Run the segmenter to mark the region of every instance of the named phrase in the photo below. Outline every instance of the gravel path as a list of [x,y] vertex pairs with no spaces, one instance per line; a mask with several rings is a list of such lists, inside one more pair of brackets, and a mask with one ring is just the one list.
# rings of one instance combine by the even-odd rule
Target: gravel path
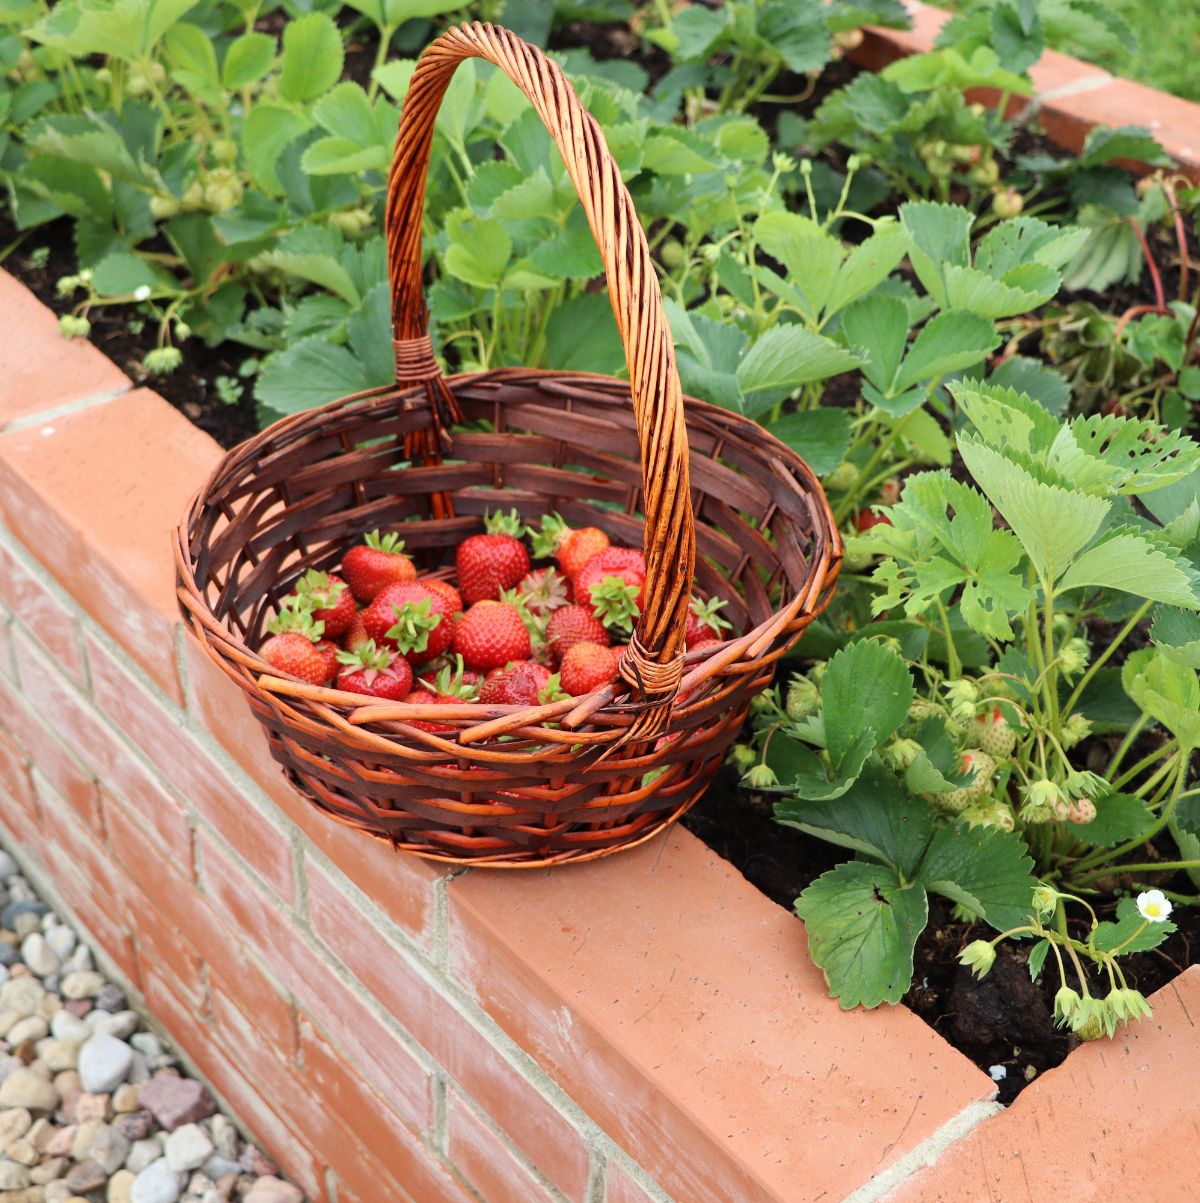
[[95,970],[90,950],[36,895],[9,855],[0,849],[0,1203],[303,1203],[302,1191],[279,1178],[277,1166],[257,1148],[241,1140],[232,1121],[217,1112],[213,1098],[201,1083],[182,1074],[172,1053],[127,1005],[124,993]]

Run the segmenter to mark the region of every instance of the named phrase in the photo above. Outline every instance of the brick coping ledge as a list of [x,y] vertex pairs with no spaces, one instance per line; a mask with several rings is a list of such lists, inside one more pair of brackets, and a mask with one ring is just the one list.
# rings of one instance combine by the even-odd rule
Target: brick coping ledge
[[905,1008],[841,1012],[806,954],[803,927],[684,829],[604,862],[530,874],[448,873],[327,822],[285,784],[238,691],[183,633],[176,607],[169,541],[179,513],[222,455],[216,444],[152,391],[135,388],[96,348],[60,339],[52,312],[0,270],[0,830],[16,853],[101,948],[109,965],[315,1202],[330,1203],[762,1203],[994,1201],[1035,1182],[1064,1201],[1136,1189],[1141,1200],[1186,1198],[1200,1152],[1178,1148],[1178,1134],[1200,1121],[1190,1084],[1200,1070],[1192,1013],[1200,1011],[1200,966],[1155,995],[1155,1018],[1111,1043],[1081,1048],[998,1115],[992,1081]]

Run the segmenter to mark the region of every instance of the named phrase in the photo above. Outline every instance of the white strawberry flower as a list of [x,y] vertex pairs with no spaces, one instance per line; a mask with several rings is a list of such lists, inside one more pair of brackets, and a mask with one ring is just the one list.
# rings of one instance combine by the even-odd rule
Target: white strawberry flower
[[1153,923],[1166,922],[1174,907],[1161,890],[1153,889],[1140,893],[1137,897],[1137,905],[1139,912],[1146,921]]

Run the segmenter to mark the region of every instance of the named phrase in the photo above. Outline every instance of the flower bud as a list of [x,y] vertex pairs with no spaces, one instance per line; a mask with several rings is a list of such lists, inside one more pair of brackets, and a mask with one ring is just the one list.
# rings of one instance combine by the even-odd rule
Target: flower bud
[[965,721],[974,717],[979,694],[978,688],[974,682],[961,678],[945,682],[943,686],[951,715],[956,718]]
[[67,339],[86,338],[90,332],[90,322],[86,318],[71,314],[63,314],[58,321],[58,328],[61,335]]
[[149,208],[152,215],[157,219],[168,219],[176,215],[181,210],[181,204],[175,197],[168,195],[155,195],[149,199]]
[[916,740],[900,738],[893,741],[880,749],[880,756],[893,772],[904,773],[913,763],[922,750],[921,746]]
[[1031,823],[1044,823],[1052,821],[1056,816],[1056,806],[1062,799],[1061,792],[1056,784],[1049,779],[1041,778],[1022,788],[1023,801],[1019,812],[1022,820]]
[[1061,734],[1061,741],[1065,749],[1069,749],[1077,745],[1090,735],[1092,728],[1092,722],[1081,714],[1071,714],[1063,724]]
[[1103,1003],[1089,996],[1082,998],[1076,1006],[1068,1022],[1070,1027],[1081,1039],[1089,1041],[1097,1039],[1106,1034],[1111,1035],[1117,1023]]
[[995,948],[991,942],[984,940],[976,940],[966,946],[958,955],[959,963],[971,969],[976,978],[982,979],[992,967],[996,958]]
[[1069,640],[1059,652],[1058,659],[1060,669],[1065,676],[1072,677],[1083,671],[1087,666],[1090,659],[1090,648],[1087,640],[1081,637],[1074,637]]
[[1068,1026],[1083,1001],[1078,992],[1064,984],[1056,993],[1053,1002],[1053,1013],[1055,1022],[1061,1026]]
[[798,720],[814,713],[819,705],[820,695],[816,685],[802,675],[796,675],[790,681],[787,689],[785,709],[790,719]]
[[1097,798],[1111,792],[1111,788],[1105,780],[1094,773],[1086,771],[1071,771],[1067,775],[1064,785],[1064,791],[1069,798]]
[[174,346],[154,348],[143,357],[142,365],[150,375],[165,375],[169,374],[179,367],[183,360],[182,352]]
[[751,767],[743,779],[746,786],[751,789],[770,789],[778,785],[778,778],[774,771],[764,763],[760,763]]
[[1111,991],[1105,1000],[1106,1005],[1117,1021],[1133,1021],[1152,1016],[1152,1010],[1146,998],[1138,991],[1128,987],[1121,987]]
[[70,275],[59,277],[55,284],[55,292],[58,297],[66,297],[78,289],[80,285],[80,281],[78,276]]
[[746,773],[752,766],[758,762],[758,757],[753,747],[746,744],[738,743],[731,747],[726,757],[727,763],[731,764],[742,774]]
[[1053,913],[1058,904],[1058,891],[1052,886],[1040,885],[1033,892],[1033,913],[1044,919],[1049,918]]
[[186,341],[191,337],[193,332],[190,326],[185,322],[181,320],[176,320],[173,329],[173,335],[174,339],[180,342]]

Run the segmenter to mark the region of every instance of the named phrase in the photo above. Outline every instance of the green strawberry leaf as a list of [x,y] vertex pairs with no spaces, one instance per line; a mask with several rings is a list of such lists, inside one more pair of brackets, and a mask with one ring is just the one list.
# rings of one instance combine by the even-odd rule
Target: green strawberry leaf
[[828,871],[806,888],[794,905],[796,912],[806,925],[812,959],[822,969],[830,992],[844,1010],[860,1005],[871,1009],[883,1002],[896,1003],[901,999],[912,981],[914,943],[928,922],[928,900],[924,889],[917,885],[904,887],[890,867],[866,862],[848,862]]
[[824,407],[816,409],[796,411],[785,415],[770,425],[770,433],[796,451],[817,475],[824,475],[833,471],[842,463],[851,441],[851,425],[848,411],[840,408]]
[[1095,800],[1096,816],[1089,824],[1071,824],[1068,828],[1073,837],[1094,847],[1112,847],[1140,836],[1153,826],[1154,817],[1142,800],[1132,795],[1112,794]]
[[1156,947],[1177,930],[1177,925],[1169,919],[1159,922],[1146,923],[1138,910],[1135,899],[1127,897],[1118,901],[1116,922],[1103,921],[1097,925],[1094,940],[1095,947],[1101,952],[1111,952],[1136,933],[1140,933],[1116,955],[1124,955],[1151,950]]
[[930,892],[941,894],[981,915],[996,930],[1005,930],[1027,922],[1032,911],[1032,896],[1037,883],[1031,874],[1033,863],[1021,838],[1012,833],[984,827],[969,828],[962,824],[940,826],[935,833],[921,866],[919,879]]
[[863,638],[838,652],[829,660],[821,684],[821,712],[830,760],[836,772],[848,771],[868,733],[873,740],[868,750],[872,750],[890,738],[905,719],[915,695],[912,674],[907,664],[892,648],[881,642]]
[[1195,669],[1200,669],[1200,615],[1194,610],[1160,606],[1155,607],[1150,636],[1155,644],[1168,659]]

